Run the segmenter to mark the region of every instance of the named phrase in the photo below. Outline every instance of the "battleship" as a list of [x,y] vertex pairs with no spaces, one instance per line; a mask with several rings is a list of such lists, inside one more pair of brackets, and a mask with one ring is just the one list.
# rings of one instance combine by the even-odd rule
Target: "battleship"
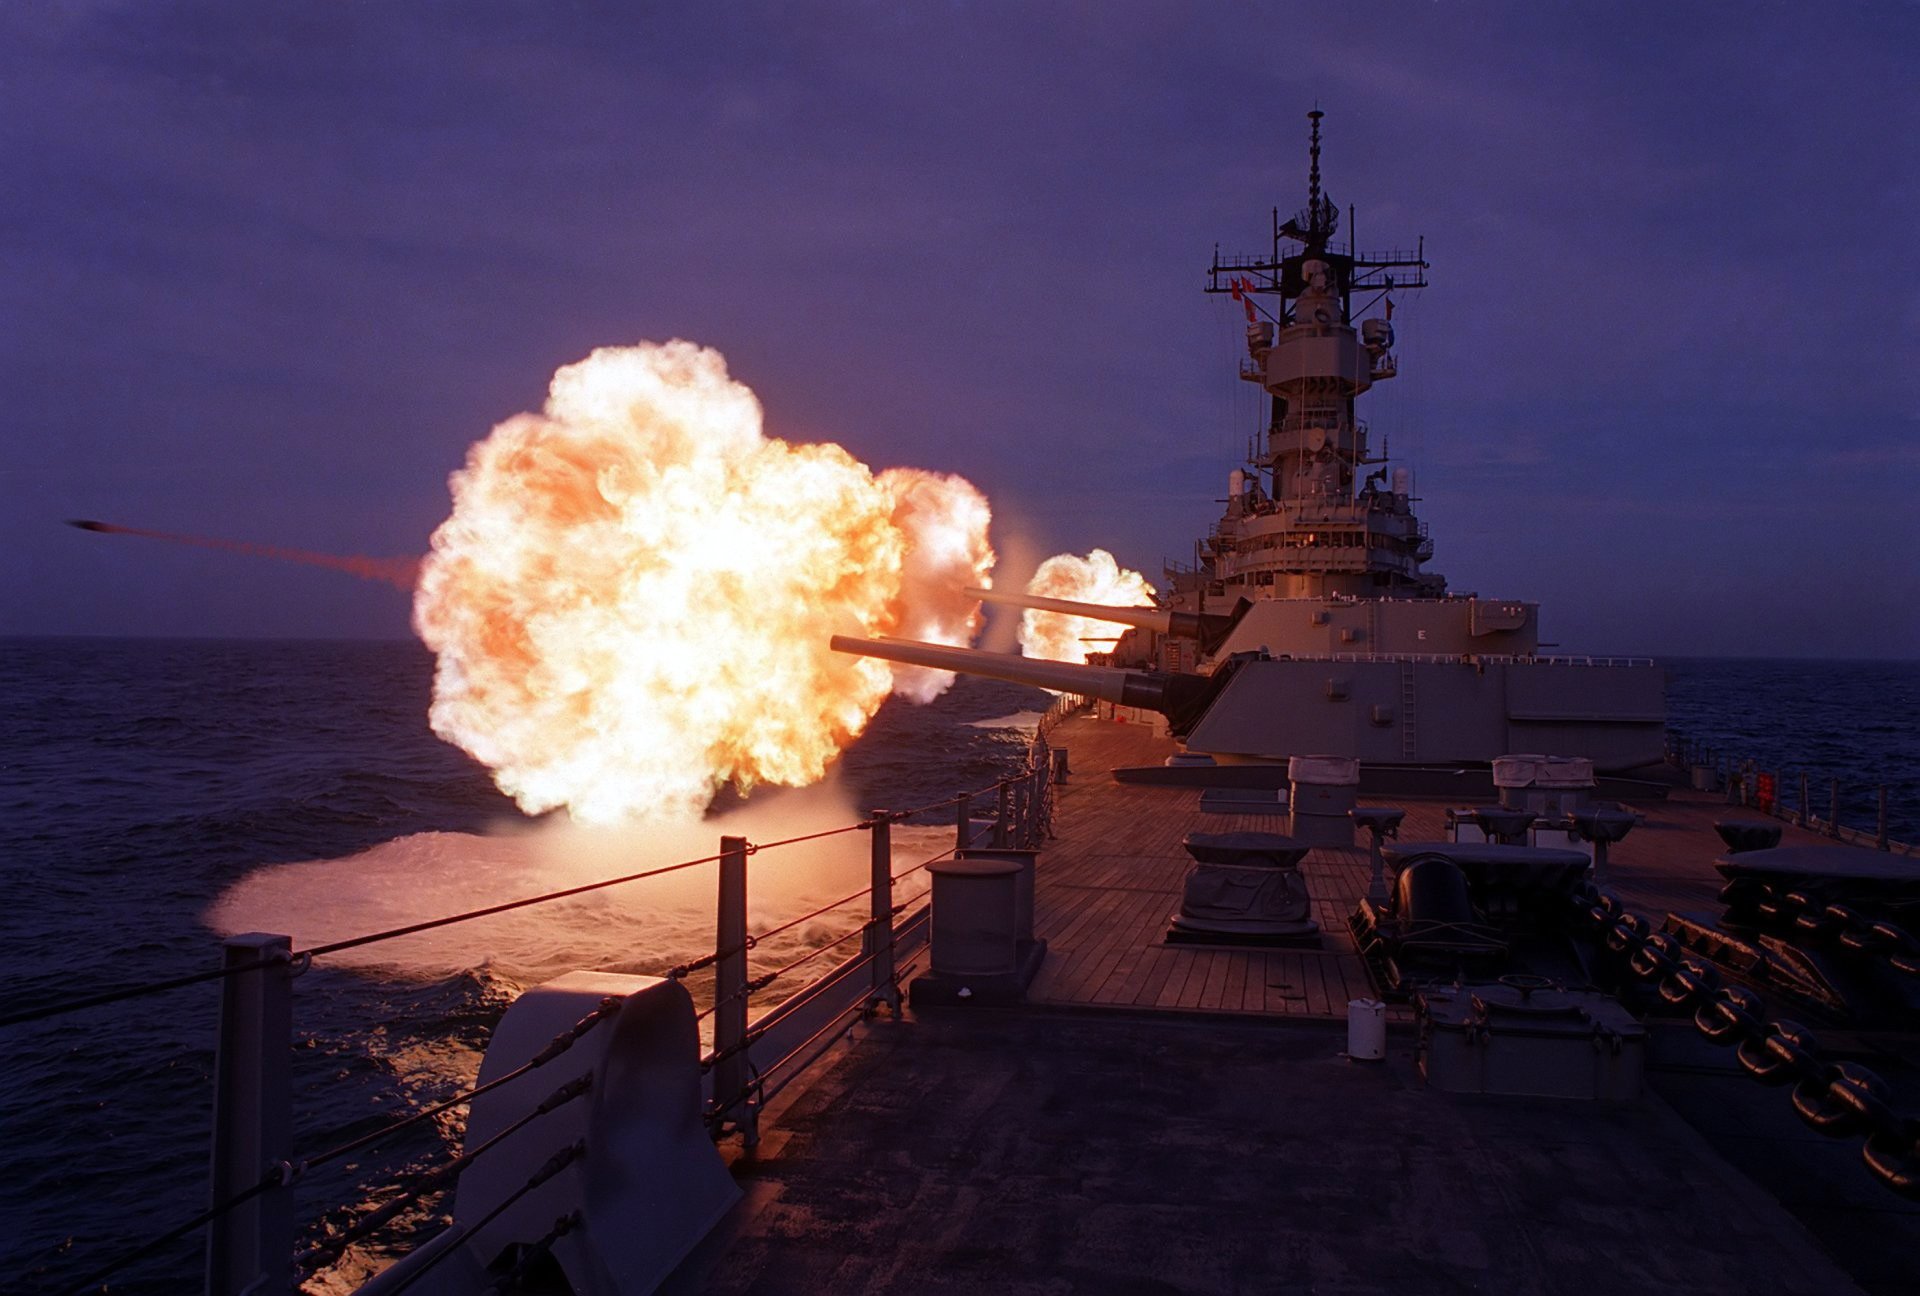
[[[658,977],[579,971],[522,994],[494,1033],[469,1101],[465,1151],[296,1251],[292,1186],[310,1165],[376,1147],[384,1129],[297,1161],[288,1134],[289,983],[328,946],[297,952],[271,933],[228,941],[221,1028],[207,1269],[211,1293],[287,1291],[318,1277],[431,1193],[451,1193],[450,1226],[359,1289],[382,1294],[899,1291],[1819,1293],[1912,1291],[1920,1245],[1919,875],[1910,859],[1742,811],[1711,769],[1668,766],[1658,668],[1644,661],[1541,657],[1536,604],[1448,594],[1407,486],[1372,453],[1354,398],[1396,371],[1387,319],[1354,321],[1354,297],[1424,281],[1425,259],[1335,248],[1336,208],[1321,191],[1316,111],[1307,207],[1276,227],[1272,255],[1213,264],[1208,289],[1278,303],[1271,319],[1249,310],[1247,376],[1272,396],[1265,452],[1232,474],[1226,513],[1154,608],[1116,609],[998,594],[996,599],[1128,626],[1102,658],[1082,666],[895,640],[834,640],[839,650],[1036,685],[1057,693],[1015,775],[915,811],[875,811],[840,839],[872,864],[862,918],[815,951],[805,985],[766,1010],[753,997],[806,964],[754,965],[747,916],[751,879],[789,843],[722,838],[715,856],[520,902],[530,904],[701,864],[719,873],[713,950]],[[932,812],[951,825],[951,846],[902,870],[891,827]]]
[[[1417,517],[1409,470],[1377,453],[1356,403],[1370,388],[1397,376],[1391,295],[1427,286],[1424,250],[1371,253],[1335,244],[1340,212],[1320,183],[1320,112],[1312,113],[1307,203],[1285,221],[1274,211],[1271,248],[1259,255],[1212,258],[1205,291],[1230,294],[1245,306],[1247,353],[1238,377],[1262,388],[1270,411],[1262,451],[1228,473],[1226,512],[1196,546],[1197,564],[1167,569],[1167,597],[1156,609],[1114,608],[991,590],[973,591],[985,600],[1126,627],[1102,665],[1133,668],[1132,676],[1048,673],[965,650],[874,644],[861,652],[1077,691],[1161,709],[1192,762],[1171,778],[1245,786],[1281,780],[1289,757],[1337,752],[1359,760],[1367,790],[1452,796],[1485,795],[1494,759],[1516,752],[1588,759],[1615,794],[1658,795],[1665,755],[1664,676],[1652,659],[1542,656],[1537,603],[1448,593],[1445,578],[1423,567],[1435,550],[1427,525]],[[1202,761],[1233,768],[1217,775],[1195,770]],[[1382,313],[1362,320],[1370,301]]]

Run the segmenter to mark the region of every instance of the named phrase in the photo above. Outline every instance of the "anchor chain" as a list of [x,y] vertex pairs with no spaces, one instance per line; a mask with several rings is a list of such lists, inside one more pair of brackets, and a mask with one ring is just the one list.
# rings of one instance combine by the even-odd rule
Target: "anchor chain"
[[1883,919],[1872,919],[1844,903],[1823,901],[1801,890],[1782,888],[1755,878],[1736,878],[1723,889],[1719,898],[1731,907],[1750,909],[1774,928],[1790,932],[1797,941],[1838,948],[1854,956],[1875,961],[1887,969],[1907,976],[1920,976],[1920,940],[1902,927]]
[[1655,930],[1648,919],[1627,909],[1611,894],[1593,893],[1580,900],[1575,913],[1638,980],[1653,984],[1662,1001],[1677,1010],[1692,1010],[1694,1027],[1712,1044],[1735,1047],[1737,1062],[1751,1076],[1767,1086],[1792,1086],[1791,1099],[1795,1112],[1808,1126],[1828,1137],[1863,1136],[1862,1159],[1880,1183],[1908,1198],[1920,1199],[1920,1117],[1895,1110],[1891,1105],[1892,1087],[1879,1074],[1856,1062],[1827,1060],[1814,1033],[1801,1023],[1782,1018],[1770,1019],[1761,996],[1743,986],[1722,984],[1718,968],[1688,954],[1676,938]]

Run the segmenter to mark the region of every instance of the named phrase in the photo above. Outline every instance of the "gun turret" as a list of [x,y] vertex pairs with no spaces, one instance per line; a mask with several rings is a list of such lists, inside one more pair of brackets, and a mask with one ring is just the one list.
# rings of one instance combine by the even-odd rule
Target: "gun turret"
[[1147,606],[1124,606],[1104,605],[987,589],[967,589],[967,594],[987,602],[1117,623],[1166,635],[1197,639],[1208,653],[1224,640],[1250,603],[1243,599],[1230,614],[1176,611]]
[[1003,680],[1157,711],[1168,717],[1173,733],[1184,733],[1211,704],[1230,671],[1222,670],[1211,676],[1066,663],[895,638],[862,639],[835,635],[830,642],[832,650],[913,665]]

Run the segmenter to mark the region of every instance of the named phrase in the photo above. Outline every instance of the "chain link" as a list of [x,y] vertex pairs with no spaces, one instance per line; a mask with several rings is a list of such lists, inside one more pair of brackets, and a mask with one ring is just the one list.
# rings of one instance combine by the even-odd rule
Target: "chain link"
[[[1826,1060],[1814,1032],[1800,1022],[1770,1018],[1761,995],[1743,986],[1721,984],[1718,969],[1691,956],[1673,934],[1655,931],[1650,920],[1627,909],[1609,893],[1592,893],[1578,899],[1574,916],[1641,981],[1653,983],[1662,1002],[1677,1009],[1693,1008],[1693,1026],[1715,1045],[1735,1047],[1738,1064],[1752,1077],[1771,1086],[1791,1086],[1794,1111],[1811,1128],[1830,1137],[1864,1136],[1862,1159],[1879,1182],[1904,1196],[1920,1200],[1920,1118],[1901,1114],[1891,1106],[1892,1088],[1879,1074],[1855,1062]],[[1769,907],[1812,939],[1833,940],[1883,959],[1909,958],[1920,968],[1910,935],[1889,923],[1868,921],[1844,905],[1816,906],[1801,892],[1770,894],[1754,907],[1764,912]]]

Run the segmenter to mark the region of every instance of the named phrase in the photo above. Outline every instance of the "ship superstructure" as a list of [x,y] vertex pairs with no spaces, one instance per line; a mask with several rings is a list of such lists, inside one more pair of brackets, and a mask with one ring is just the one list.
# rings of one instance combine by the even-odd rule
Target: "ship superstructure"
[[1263,448],[1230,472],[1225,513],[1196,548],[1196,565],[1166,568],[1168,608],[1218,614],[1250,602],[1235,633],[1211,643],[1137,637],[1117,649],[1116,659],[1171,669],[1205,668],[1224,653],[1260,647],[1275,655],[1359,654],[1533,656],[1539,647],[1537,603],[1448,595],[1446,578],[1423,567],[1433,555],[1433,539],[1416,512],[1410,471],[1390,464],[1356,407],[1372,386],[1395,378],[1393,295],[1427,287],[1424,238],[1410,251],[1362,252],[1352,237],[1336,246],[1341,211],[1320,184],[1321,111],[1311,111],[1307,203],[1288,218],[1273,210],[1271,248],[1257,255],[1223,256],[1216,247],[1204,291],[1230,295],[1245,308],[1247,352],[1238,374],[1269,397]]
[[[1189,752],[1223,764],[1276,763],[1301,754],[1356,757],[1381,783],[1402,789],[1434,782],[1402,773],[1423,770],[1445,785],[1466,766],[1484,770],[1499,756],[1526,752],[1586,758],[1609,775],[1654,771],[1664,758],[1664,674],[1651,660],[1542,656],[1536,602],[1448,593],[1445,578],[1424,568],[1433,544],[1415,509],[1410,474],[1377,453],[1356,404],[1373,385],[1396,376],[1391,295],[1427,286],[1423,240],[1410,252],[1363,253],[1352,239],[1336,246],[1340,214],[1320,180],[1320,111],[1311,113],[1307,203],[1284,221],[1275,210],[1271,248],[1256,257],[1213,257],[1206,289],[1232,295],[1246,310],[1248,355],[1239,372],[1269,397],[1263,449],[1230,472],[1225,513],[1196,548],[1195,566],[1171,569],[1160,607],[1118,609],[999,591],[973,591],[983,599],[1128,625],[1082,690],[1159,709]],[[1062,688],[1056,667],[969,651],[888,642],[848,650]]]
[[[1169,572],[1176,605],[1199,611],[1241,598],[1432,597],[1445,593],[1445,579],[1420,569],[1432,553],[1431,541],[1413,509],[1408,472],[1389,475],[1355,409],[1358,397],[1396,375],[1391,292],[1426,287],[1424,250],[1362,255],[1353,246],[1333,247],[1340,212],[1320,184],[1320,111],[1313,111],[1308,203],[1286,221],[1274,210],[1271,252],[1262,256],[1222,258],[1216,248],[1206,292],[1229,293],[1246,306],[1248,359],[1239,374],[1271,397],[1264,451],[1230,475],[1227,511],[1203,545],[1199,568]],[[1355,295],[1383,312],[1356,325]]]

